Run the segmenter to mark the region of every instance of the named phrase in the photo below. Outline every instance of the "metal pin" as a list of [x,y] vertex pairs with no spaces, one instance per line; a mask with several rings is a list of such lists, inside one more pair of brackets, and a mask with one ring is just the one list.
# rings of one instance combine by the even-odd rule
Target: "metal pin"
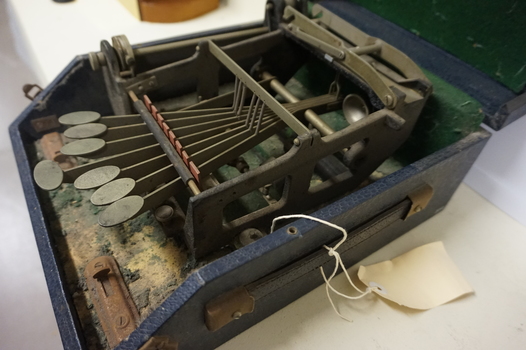
[[239,80],[237,76],[235,78],[235,82],[233,98],[232,105],[232,110],[235,110],[236,108],[236,107],[237,91],[239,83]]
[[236,97],[234,101],[233,109],[234,113],[235,113],[238,107],[239,103],[242,86],[243,85],[242,82],[239,82],[237,88],[236,93]]
[[255,134],[258,134],[259,132],[260,127],[263,114],[264,110],[266,106],[263,102],[259,116],[258,121],[256,128]]
[[241,98],[238,109],[237,108],[236,114],[239,116],[241,112],[241,111],[244,106],[245,97],[247,88],[246,85],[243,84]]
[[255,117],[257,113],[259,105],[261,101],[262,100],[258,97],[257,101],[256,102],[254,111],[252,112],[250,124],[249,129],[250,131],[253,127],[254,121],[255,121]]
[[253,107],[256,100],[256,96],[257,95],[253,94],[251,100],[249,108],[247,114],[245,125],[245,127],[247,127],[249,122],[249,116],[251,113]]

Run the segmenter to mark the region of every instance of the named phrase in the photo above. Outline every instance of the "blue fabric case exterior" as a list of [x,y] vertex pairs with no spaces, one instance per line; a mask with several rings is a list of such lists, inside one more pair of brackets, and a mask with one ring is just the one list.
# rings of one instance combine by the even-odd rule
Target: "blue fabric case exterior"
[[[322,245],[331,243],[339,237],[338,232],[307,220],[299,220],[293,223],[300,233],[293,236],[286,233],[286,227],[252,244],[215,261],[195,272],[158,308],[150,314],[130,336],[116,349],[138,349],[153,335],[167,335],[178,342],[179,349],[214,348],[268,316],[323,283],[319,270],[313,266],[333,266],[333,262],[316,255]],[[481,129],[458,142],[416,162],[314,213],[318,217],[342,226],[351,232],[348,243],[341,252],[344,263],[350,266],[440,211],[447,203],[489,138],[489,133]],[[31,119],[73,110],[89,110],[97,106],[97,110],[107,114],[112,113],[110,104],[104,93],[105,89],[102,74],[91,71],[87,56],[78,56],[28,107],[10,127],[10,133],[40,255],[63,344],[66,349],[84,349],[83,336],[54,245],[34,181],[28,155],[29,144],[39,137],[31,126]],[[277,288],[262,292],[256,299],[255,311],[211,333],[204,324],[204,305],[213,298],[237,287],[250,284],[300,259],[305,258],[295,264],[291,273],[297,277],[284,281],[276,277]],[[434,190],[433,198],[425,210],[404,220],[410,203],[407,199],[408,194],[425,184],[432,186]],[[347,6],[335,4],[328,8],[341,17],[364,22],[362,29],[373,35],[383,37],[364,19],[357,15],[351,18]],[[420,64],[427,68],[434,65],[412,49],[399,45],[401,51],[406,51]],[[397,46],[396,40],[383,38]],[[171,41],[188,39],[184,36]]]

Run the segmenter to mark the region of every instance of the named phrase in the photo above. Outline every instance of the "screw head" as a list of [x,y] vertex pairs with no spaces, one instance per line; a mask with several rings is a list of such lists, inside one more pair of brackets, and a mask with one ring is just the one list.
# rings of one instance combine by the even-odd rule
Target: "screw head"
[[242,315],[243,314],[239,311],[237,311],[232,314],[232,318],[236,320],[240,318]]
[[115,326],[120,329],[124,328],[129,324],[130,320],[128,316],[123,314],[118,314],[114,319]]
[[423,208],[419,205],[417,205],[414,210],[416,213],[417,213],[423,210]]
[[299,139],[297,138],[295,138],[293,142],[295,146],[299,146],[301,143]]

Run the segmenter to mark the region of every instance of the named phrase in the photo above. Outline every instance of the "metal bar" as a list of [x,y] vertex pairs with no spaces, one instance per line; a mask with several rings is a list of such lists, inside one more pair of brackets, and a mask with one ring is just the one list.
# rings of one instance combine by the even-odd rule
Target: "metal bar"
[[225,132],[225,130],[234,128],[242,125],[242,121],[238,121],[225,125],[200,131],[187,135],[182,135],[184,136],[177,135],[179,141],[184,144],[191,144],[197,142],[202,139]]
[[381,41],[378,40],[378,41],[371,45],[364,46],[358,47],[349,48],[347,49],[357,55],[367,55],[367,54],[379,52],[382,48],[383,45]]
[[197,132],[206,130],[208,128],[215,127],[232,123],[239,120],[237,116],[226,118],[215,121],[209,121],[197,124],[184,126],[183,127],[173,128],[172,130],[177,137],[188,135]]
[[151,133],[147,134],[139,135],[117,140],[106,142],[105,146],[102,150],[83,156],[90,159],[103,158],[131,151],[135,149],[145,147],[156,143],[155,137]]
[[161,148],[156,144],[113,156],[78,166],[70,169],[64,170],[64,182],[66,183],[73,182],[77,177],[90,170],[100,167],[110,165],[118,166],[121,169],[143,161],[159,155],[163,153]]
[[[184,147],[186,151],[190,154],[197,152],[201,149],[214,145],[226,138],[236,134],[247,129],[244,125],[240,125],[236,127],[229,130],[225,130],[222,132],[205,138],[205,137],[200,138],[198,141],[190,144],[184,143]],[[264,121],[277,119],[277,116],[271,114],[262,119]]]
[[236,113],[239,117],[239,115],[244,106],[245,97],[247,88],[246,89],[246,85],[243,84],[242,92],[241,96],[240,105],[238,109],[237,108]]
[[210,52],[226,67],[239,78],[242,83],[243,83],[256,95],[294,131],[299,135],[301,135],[309,133],[309,129],[298,120],[280,104],[266,91],[247,73],[223,51],[216,45],[212,41],[208,41]]
[[178,177],[177,172],[171,164],[164,167],[156,170],[145,176],[137,180],[135,186],[130,194],[131,195],[137,194],[138,195],[151,191],[161,184],[166,183]]
[[259,132],[260,127],[263,114],[265,107],[266,107],[264,103],[261,108],[261,112],[260,112],[257,125],[255,133],[258,134]]
[[[245,139],[252,137],[252,134],[249,129],[245,129],[243,128],[241,132],[238,133],[223,139],[221,141],[192,153],[192,158],[196,164],[200,164],[205,163],[207,159],[211,158],[220,153],[235,146],[236,144],[240,143]],[[264,126],[270,125],[274,123],[279,119],[269,119],[264,122]]]
[[171,163],[164,153],[160,155],[146,160],[122,169],[118,177],[128,177],[132,178],[136,180],[141,178],[151,173],[153,169],[158,169],[170,164],[171,166]]
[[245,126],[248,126],[249,116],[251,113],[253,107],[256,100],[256,97],[253,93],[251,100],[249,108],[247,114],[246,123],[245,121]]
[[[106,133],[101,138],[106,141],[117,141],[121,139],[148,134],[151,132],[141,118],[141,122],[142,123],[109,128]],[[233,112],[228,107],[228,111],[214,114],[207,114],[205,109],[202,111],[203,115],[196,113],[191,113],[197,116],[193,116],[171,119],[165,119],[165,122],[172,128],[191,125],[200,122],[217,120],[220,116],[232,117],[234,116]],[[174,114],[167,113],[163,113],[163,117],[170,116],[174,116]]]
[[[234,89],[233,91],[208,99],[181,109],[180,111],[186,111],[202,109],[207,108],[218,108],[228,106],[232,106],[233,102]],[[270,82],[267,80],[263,80],[258,82],[264,89],[268,89]],[[249,89],[247,98],[253,95]]]
[[185,184],[188,184],[189,181],[193,181],[193,177],[189,170],[167,137],[157,123],[142,101],[137,99],[136,95],[132,92],[129,92],[131,98],[134,104],[134,106],[141,116],[143,120],[148,127],[159,144],[173,165]]
[[212,172],[229,161],[248,151],[272,135],[278,130],[286,125],[281,119],[280,119],[275,122],[270,124],[268,127],[264,127],[257,135],[253,134],[240,143],[221,153],[216,155],[212,158],[208,159],[205,163],[199,165],[199,167],[203,173],[207,174]]
[[[319,117],[315,112],[309,109],[304,113],[306,120],[314,126],[324,136],[332,134],[335,131]],[[301,101],[296,97],[283,85],[275,78],[271,80],[270,86],[273,90],[285,99],[288,103],[295,103]],[[269,79],[273,77],[269,72],[263,72],[261,76],[265,79]]]
[[345,58],[345,52],[315,37],[304,32],[298,27],[294,25],[290,27],[293,34],[301,40],[317,48],[331,56],[338,58],[336,59],[341,59]]
[[236,109],[236,105],[237,101],[238,93],[239,80],[237,76],[235,77],[234,90],[233,101],[232,106],[232,110],[234,110]]
[[[146,211],[150,209],[155,208],[163,204],[164,201],[166,200],[178,191],[183,189],[184,184],[181,178],[179,177],[177,178],[147,194],[147,195],[143,197],[144,201],[143,207],[137,215]],[[192,192],[200,190],[199,189],[191,188]],[[192,187],[196,184],[192,182]]]
[[[250,116],[250,122],[249,129],[251,130],[253,127],[253,125],[256,113],[257,113],[261,100],[259,97],[256,102],[256,104],[254,110]],[[247,117],[248,119],[248,114]]]
[[235,116],[234,112],[229,111],[221,113],[213,114],[208,114],[200,116],[172,119],[165,119],[165,122],[172,128],[187,126],[205,122],[216,121],[231,118]]
[[[100,118],[99,123],[105,124],[108,128],[121,127],[129,125],[140,124],[144,121],[139,114],[133,114],[131,115],[105,116]],[[198,115],[218,113],[225,112],[232,109],[227,107],[222,108],[215,108],[195,110],[182,110],[178,111],[162,112],[163,115],[167,117],[173,117],[173,118],[194,116]]]
[[267,27],[261,27],[259,28],[249,29],[226,33],[192,39],[157,45],[145,47],[137,47],[133,49],[134,56],[140,56],[149,55],[155,53],[187,47],[195,46],[200,42],[204,40],[212,40],[219,41],[232,39],[236,39],[242,37],[251,36],[255,36],[269,32]]

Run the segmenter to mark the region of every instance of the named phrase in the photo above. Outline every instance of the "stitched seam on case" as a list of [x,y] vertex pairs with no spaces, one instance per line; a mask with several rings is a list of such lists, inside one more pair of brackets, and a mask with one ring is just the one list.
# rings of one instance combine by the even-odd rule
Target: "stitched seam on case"
[[[401,208],[396,210],[390,214],[381,219],[374,224],[357,233],[357,234],[353,236],[357,236],[361,233],[377,226],[401,211],[402,211],[406,208]],[[282,285],[282,287],[286,286],[297,280],[301,278],[306,274],[315,270],[319,268],[321,265],[310,269],[305,273],[293,279]],[[288,271],[287,274],[297,270],[316,259],[320,258],[322,256],[317,256],[310,259],[303,264]],[[269,284],[278,280],[280,276],[277,276],[261,284],[258,288],[263,288]],[[359,244],[373,237],[381,231],[380,229],[378,232],[372,234],[358,243]],[[260,296],[258,299],[262,299],[276,291],[272,290],[265,294]],[[355,246],[351,246],[340,253],[346,252]]]

